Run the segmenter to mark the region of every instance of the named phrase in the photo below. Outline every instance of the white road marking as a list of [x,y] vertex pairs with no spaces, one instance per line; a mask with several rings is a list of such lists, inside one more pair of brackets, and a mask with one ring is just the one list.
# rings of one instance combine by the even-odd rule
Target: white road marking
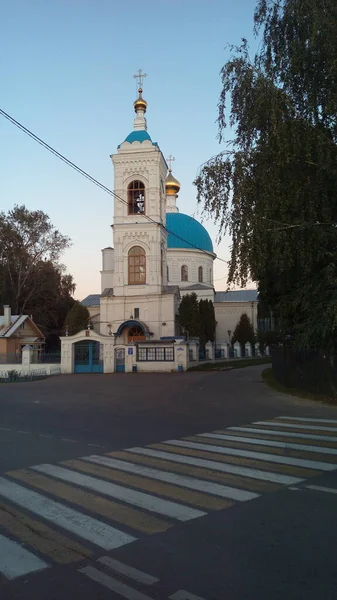
[[51,439],[52,439],[52,436],[47,434],[38,434],[40,438],[41,437]]
[[268,421],[258,421],[253,423],[253,425],[264,425],[276,427],[302,429],[307,430],[311,430],[333,432],[337,433],[337,428],[335,427],[318,426],[308,425],[295,424],[282,422]]
[[7,432],[11,431],[11,429],[2,427],[0,427],[0,430],[3,431],[7,431]]
[[4,478],[0,476],[0,496],[6,498],[12,502],[45,519],[106,550],[111,550],[136,540],[136,538],[116,529],[97,519],[88,516],[58,502],[51,500],[41,494],[28,489]]
[[18,433],[25,434],[29,434],[30,432],[29,431],[19,430],[18,429]]
[[66,438],[62,438],[61,441],[71,443],[79,443],[75,440]]
[[320,486],[312,485],[307,485],[306,488],[313,490],[324,492],[328,493],[337,494],[337,490],[336,488],[332,488]]
[[268,471],[263,471],[256,469],[244,467],[193,457],[166,452],[162,451],[154,450],[147,448],[136,447],[127,449],[127,451],[142,455],[165,459],[169,461],[198,466],[216,471],[235,474],[266,481],[283,484],[285,485],[296,484],[304,480],[297,477],[280,474]]
[[309,418],[295,417],[279,416],[281,417],[277,417],[277,419],[284,420],[296,421],[313,422],[337,424],[337,420],[335,419],[329,419]]
[[98,559],[98,561],[106,566],[110,569],[125,576],[138,582],[147,585],[152,585],[159,582],[159,579],[132,567],[107,556],[105,556]]
[[57,466],[47,464],[31,467],[35,470],[72,483],[98,492],[150,511],[183,521],[188,521],[205,515],[206,513],[196,509],[151,495],[128,488],[83,474]]
[[123,583],[114,579],[105,573],[102,572],[91,566],[88,566],[78,570],[79,572],[84,574],[91,579],[96,582],[102,585],[110,590],[115,592],[121,596],[130,600],[152,600],[150,597],[134,589]]
[[231,487],[196,479],[188,476],[184,476],[154,469],[141,465],[125,462],[104,456],[92,456],[83,458],[84,460],[128,472],[177,485],[182,487],[200,491],[209,494],[240,501],[245,501],[253,499],[260,495],[252,492],[246,491]]
[[167,440],[163,443],[175,446],[188,448],[226,455],[231,455],[241,457],[250,458],[253,460],[260,460],[275,463],[301,467],[312,469],[317,469],[327,471],[331,471],[337,469],[337,464],[330,463],[326,463],[319,461],[313,461],[304,459],[285,457],[278,455],[235,449],[233,448],[188,442],[180,440]]
[[309,452],[324,454],[337,455],[337,448],[331,448],[316,446],[304,445],[273,440],[262,440],[255,438],[251,438],[236,436],[221,434],[199,434],[198,437],[202,437],[223,440],[227,442],[233,441],[247,444],[260,445],[279,448],[288,449],[299,450]]
[[87,445],[90,447],[102,448],[104,447],[97,444],[88,443]]
[[316,434],[295,433],[286,431],[272,430],[244,427],[230,427],[229,430],[232,431],[255,433],[260,435],[264,435],[286,437],[291,437],[295,438],[312,440],[327,441],[337,442],[337,438],[334,436],[327,436]]
[[27,550],[20,544],[9,539],[0,534],[0,572],[9,579],[13,579],[27,574],[33,572],[39,571],[49,567],[49,565]]
[[170,596],[169,598],[173,600],[205,600],[199,596],[197,596],[188,592],[184,590],[179,590],[179,591]]

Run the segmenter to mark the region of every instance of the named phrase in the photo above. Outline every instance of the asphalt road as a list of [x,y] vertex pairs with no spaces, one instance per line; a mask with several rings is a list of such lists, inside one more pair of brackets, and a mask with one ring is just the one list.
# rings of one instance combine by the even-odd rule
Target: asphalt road
[[[335,562],[337,470],[337,412],[335,408],[273,392],[261,381],[262,366],[224,372],[151,375],[62,376],[31,383],[0,385],[0,594],[2,600],[46,600],[94,599],[166,600],[244,600],[248,599],[325,600],[337,599],[337,570]],[[115,545],[115,530],[125,540]],[[79,517],[84,529],[73,529]],[[95,454],[94,463],[84,459]]]

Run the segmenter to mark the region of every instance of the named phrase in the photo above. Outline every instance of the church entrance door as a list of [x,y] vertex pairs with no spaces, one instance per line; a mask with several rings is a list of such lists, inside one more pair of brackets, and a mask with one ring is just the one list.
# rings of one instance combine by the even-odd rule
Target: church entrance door
[[88,341],[79,341],[74,344],[74,373],[103,373],[103,345],[95,341],[86,342]]
[[116,348],[115,351],[115,358],[116,372],[125,372],[125,348]]

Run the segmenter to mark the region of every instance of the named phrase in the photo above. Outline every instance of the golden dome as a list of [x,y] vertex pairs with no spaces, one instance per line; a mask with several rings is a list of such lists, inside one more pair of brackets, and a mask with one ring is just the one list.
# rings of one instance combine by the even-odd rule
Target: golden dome
[[171,168],[166,179],[165,187],[166,189],[166,195],[177,195],[180,189],[180,183],[177,179],[173,177],[172,172]]
[[139,95],[138,99],[134,102],[134,107],[136,114],[138,110],[143,110],[145,114],[147,107],[147,103],[142,97],[142,90],[140,87],[139,91]]

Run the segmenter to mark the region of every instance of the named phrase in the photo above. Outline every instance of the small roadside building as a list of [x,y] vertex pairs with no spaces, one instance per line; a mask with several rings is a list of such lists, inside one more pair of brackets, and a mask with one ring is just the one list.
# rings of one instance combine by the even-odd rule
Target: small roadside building
[[4,305],[4,315],[0,317],[0,363],[5,364],[11,364],[21,362],[22,349],[27,345],[31,346],[33,350],[33,358],[37,357],[44,347],[45,339],[44,335],[29,315],[12,315],[10,306]]

